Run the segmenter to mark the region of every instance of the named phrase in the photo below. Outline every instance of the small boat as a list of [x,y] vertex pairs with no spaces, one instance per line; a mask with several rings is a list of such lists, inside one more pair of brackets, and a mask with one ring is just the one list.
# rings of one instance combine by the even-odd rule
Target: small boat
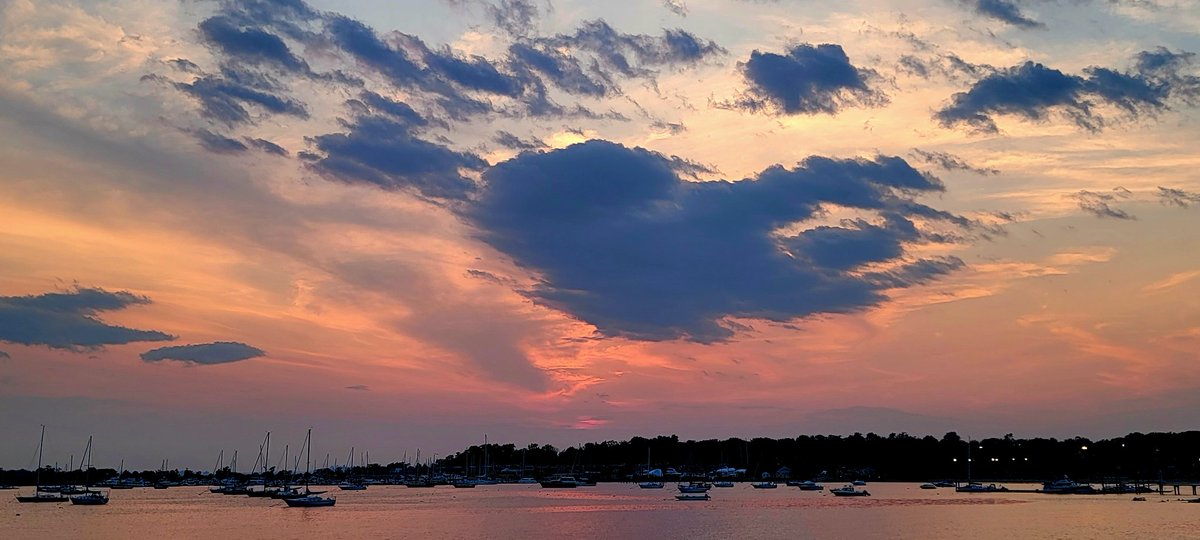
[[[339,489],[345,491],[359,491],[367,489],[367,485],[362,480],[351,478],[347,478],[347,480],[337,485]],[[347,468],[352,474],[354,470],[354,452],[355,448],[351,447],[349,456],[347,462]],[[456,488],[461,486],[455,485]]]
[[867,485],[867,482],[862,480],[854,480],[851,484],[855,486],[863,486]]
[[706,501],[711,499],[710,495],[707,493],[694,494],[690,493],[682,493],[675,496],[676,499],[682,501]]
[[515,483],[520,484],[536,484],[538,483],[536,479],[529,477],[522,477]]
[[337,499],[330,497],[321,497],[309,489],[308,483],[311,476],[311,427],[307,433],[305,441],[307,449],[304,491],[305,495],[300,497],[283,499],[288,507],[300,507],[304,508],[315,507],[333,507]]
[[36,492],[32,495],[18,495],[16,498],[19,503],[55,503],[66,502],[70,499],[67,497],[57,493]]
[[971,482],[970,483],[956,487],[956,492],[965,493],[982,493],[1007,492],[1008,488],[994,484],[983,485],[982,483]]
[[852,484],[848,484],[840,488],[831,489],[830,492],[836,496],[848,497],[869,496],[871,495],[865,490],[858,490]]
[[268,487],[264,485],[262,490],[258,490],[250,488],[246,488],[246,496],[254,498],[268,498],[279,491],[279,489],[273,489]]
[[644,489],[661,489],[665,487],[664,482],[658,481],[648,481],[646,482],[641,482],[638,484],[639,488]]
[[712,484],[713,487],[722,488],[731,488],[735,486],[734,482],[726,480],[722,480],[720,481],[714,481]]
[[936,481],[932,482],[933,485],[939,488],[956,487],[955,482],[947,480]]
[[755,489],[776,489],[778,486],[776,482],[770,481],[764,481],[760,482],[752,483],[751,486]]
[[574,477],[568,476],[558,476],[549,478],[540,482],[541,488],[577,488],[580,484]]
[[40,474],[42,470],[42,461],[44,441],[45,426],[42,424],[38,450],[38,466],[35,478],[35,489],[33,495],[18,495],[16,498],[19,503],[54,503],[67,502],[68,498],[60,493],[56,492],[50,492],[40,484]]
[[[100,491],[90,489],[90,480],[88,477],[92,468],[91,464],[92,460],[92,438],[90,435],[88,441],[81,464],[85,472],[85,485],[89,486],[85,489],[83,493],[70,497],[71,505],[106,505],[109,501],[108,495]],[[86,461],[86,465],[82,464]]]
[[1065,476],[1063,478],[1052,482],[1044,482],[1041,492],[1048,494],[1093,494],[1098,492],[1094,487],[1089,484],[1081,484],[1071,480]]
[[109,497],[105,494],[99,491],[88,491],[82,494],[70,497],[70,502],[74,505],[106,505],[109,501]]
[[688,494],[692,494],[705,493],[711,489],[712,485],[705,482],[694,482],[694,481],[687,484],[677,484],[677,488],[681,493]]
[[937,487],[939,487],[932,483],[925,483],[920,485],[920,489],[937,489]]
[[308,495],[296,498],[284,499],[288,507],[331,507],[335,505],[337,499],[322,497],[315,495]]
[[806,480],[798,484],[798,488],[803,491],[820,491],[824,489],[824,485],[816,483],[810,480]]

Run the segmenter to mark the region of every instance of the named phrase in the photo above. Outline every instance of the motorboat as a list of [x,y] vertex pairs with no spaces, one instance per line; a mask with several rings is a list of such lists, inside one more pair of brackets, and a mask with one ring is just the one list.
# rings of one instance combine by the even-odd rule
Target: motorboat
[[803,491],[820,491],[824,489],[824,485],[816,483],[810,480],[806,480],[798,484],[798,488]]
[[538,484],[537,480],[531,477],[522,477],[515,483],[520,484]]
[[297,498],[283,499],[288,507],[331,507],[335,505],[337,499],[331,498],[321,497],[317,495],[309,495]]
[[1049,494],[1093,494],[1099,492],[1089,484],[1080,484],[1064,476],[1063,478],[1052,482],[1044,482],[1041,492]]
[[720,480],[712,482],[712,487],[723,488],[731,488],[735,486],[734,482],[726,480]]
[[681,493],[688,494],[706,493],[712,486],[711,484],[704,482],[690,482],[687,484],[677,484],[677,488]]
[[848,497],[869,496],[871,495],[865,490],[858,490],[853,484],[848,484],[840,488],[831,489],[830,492],[836,496]]
[[580,485],[579,481],[570,476],[558,476],[549,478],[540,482],[541,488],[575,488]]
[[920,489],[936,489],[939,487],[932,483],[925,483],[920,485]]
[[644,489],[661,489],[665,487],[664,482],[658,481],[647,481],[645,482],[641,482],[638,484],[639,488]]
[[[359,491],[367,489],[367,485],[363,483],[354,481],[349,481],[338,484],[338,489],[345,491]],[[474,482],[469,486],[459,486],[456,482],[455,487],[474,487]]]
[[279,489],[273,489],[264,485],[262,489],[247,488],[246,495],[253,498],[268,498],[279,491]]
[[755,489],[776,489],[778,486],[776,482],[772,481],[764,481],[760,482],[752,483],[751,486]]
[[682,493],[675,496],[676,499],[682,501],[706,501],[711,499],[710,495],[707,493],[691,494],[693,493]]
[[478,485],[477,482],[468,479],[464,479],[453,482],[452,485],[455,488],[474,488]]
[[956,487],[956,492],[965,493],[982,493],[1003,492],[1007,492],[1008,488],[994,484],[985,485],[980,483],[970,482],[968,484],[962,485]]
[[867,485],[867,482],[862,480],[854,480],[851,484],[855,486],[863,486]]

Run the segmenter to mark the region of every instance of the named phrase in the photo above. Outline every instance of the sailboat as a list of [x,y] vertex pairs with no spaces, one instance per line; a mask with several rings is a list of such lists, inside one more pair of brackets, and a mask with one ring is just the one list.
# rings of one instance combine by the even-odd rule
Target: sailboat
[[350,491],[367,490],[366,484],[361,481],[357,480],[352,477],[354,469],[354,447],[351,447],[346,469],[349,471],[349,475],[346,480],[338,485],[339,489]]
[[306,495],[302,497],[285,499],[284,500],[288,507],[321,507],[334,506],[336,499],[331,497],[322,497],[312,493],[309,489],[308,483],[311,475],[311,428],[307,432],[306,441],[307,448],[306,455],[305,491]]
[[92,453],[92,437],[90,436],[81,462],[87,462],[84,466],[85,476],[85,491],[81,494],[69,498],[73,505],[104,505],[108,503],[109,499],[108,495],[101,491],[91,489],[90,476]]
[[263,489],[257,491],[251,487],[247,487],[246,496],[256,498],[262,498],[269,497],[274,493],[280,491],[277,489],[272,489],[268,484],[267,478],[269,470],[268,465],[270,445],[270,432],[267,431],[263,445],[260,448],[260,455],[259,459],[262,464],[261,472]]
[[60,502],[65,502],[69,499],[60,493],[51,493],[43,492],[40,482],[40,476],[42,469],[42,463],[45,427],[43,424],[41,427],[41,437],[39,441],[38,452],[38,467],[36,477],[35,491],[33,495],[25,496],[19,495],[16,497],[18,502],[25,503]]
[[[644,489],[661,489],[665,487],[664,481],[645,481],[638,484],[639,488]],[[647,451],[647,475],[650,476],[658,476],[661,477],[661,471],[656,475],[654,473],[651,469],[650,449],[648,446]]]

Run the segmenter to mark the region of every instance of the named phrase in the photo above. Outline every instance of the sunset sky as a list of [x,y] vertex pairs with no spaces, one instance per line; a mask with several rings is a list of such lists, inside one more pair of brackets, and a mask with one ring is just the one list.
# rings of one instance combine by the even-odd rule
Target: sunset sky
[[98,465],[211,467],[221,450],[252,456],[268,429],[275,445],[298,444],[311,425],[314,455],[366,448],[377,463],[452,451],[481,441],[568,444],[675,433],[686,439],[858,432],[1091,437],[1198,428],[1200,417],[1200,71],[1200,0],[395,0],[103,1],[9,0],[0,9],[0,468],[30,467],[40,424],[47,424],[47,461],[65,463],[94,434]]

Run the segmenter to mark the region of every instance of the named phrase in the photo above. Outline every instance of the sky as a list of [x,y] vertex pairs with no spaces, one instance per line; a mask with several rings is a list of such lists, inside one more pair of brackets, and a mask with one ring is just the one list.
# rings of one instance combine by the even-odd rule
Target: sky
[[9,0],[0,9],[0,398],[0,467],[34,466],[39,425],[47,425],[46,461],[66,464],[94,434],[97,465],[211,467],[220,452],[253,455],[267,430],[274,446],[297,445],[312,426],[315,455],[367,449],[377,463],[450,452],[483,441],[557,445],[673,433],[687,439],[859,432],[1070,437],[1195,429],[1200,401],[1200,62],[1200,2],[1193,0],[625,0],[391,0],[103,1]]

